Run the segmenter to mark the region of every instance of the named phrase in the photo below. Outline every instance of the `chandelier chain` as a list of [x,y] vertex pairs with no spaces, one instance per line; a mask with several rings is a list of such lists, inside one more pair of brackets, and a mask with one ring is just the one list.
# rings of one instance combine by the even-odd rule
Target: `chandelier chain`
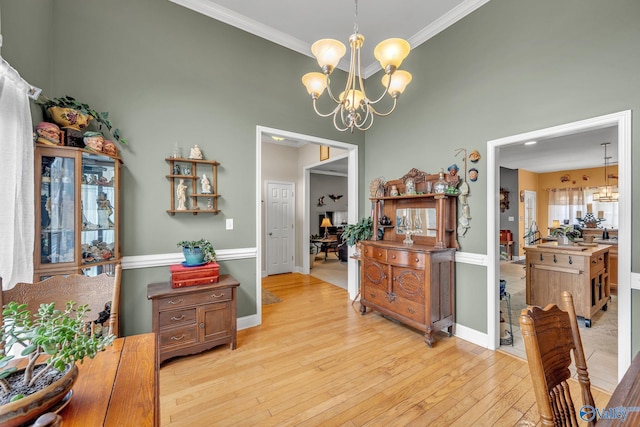
[[358,4],[357,0],[354,0],[354,34],[357,34],[358,32]]

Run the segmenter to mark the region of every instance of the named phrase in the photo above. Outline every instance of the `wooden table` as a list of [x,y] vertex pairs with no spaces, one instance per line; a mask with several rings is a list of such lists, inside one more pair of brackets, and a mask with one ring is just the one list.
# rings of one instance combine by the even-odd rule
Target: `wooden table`
[[78,364],[79,376],[73,388],[73,395],[69,404],[58,414],[63,417],[63,427],[110,426],[159,426],[159,414],[158,371],[155,365],[155,337],[153,333],[117,338],[113,345],[92,359],[86,359],[83,364]]
[[[616,387],[601,417],[598,418],[597,426],[636,426],[640,425],[640,352],[635,357],[620,383]],[[624,411],[628,411],[624,420],[622,418],[612,419],[619,415]]]
[[316,244],[321,244],[319,251],[325,253],[325,261],[327,260],[328,254],[329,249],[336,247],[337,247],[338,243],[339,243],[337,239],[324,238],[320,239],[312,239],[311,242],[317,247],[319,246]]

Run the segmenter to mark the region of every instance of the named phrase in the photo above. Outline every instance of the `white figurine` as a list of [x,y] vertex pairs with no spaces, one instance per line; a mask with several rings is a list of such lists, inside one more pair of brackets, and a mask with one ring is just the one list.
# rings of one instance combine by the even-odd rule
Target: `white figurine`
[[189,158],[192,159],[203,159],[203,155],[200,149],[197,144],[195,146],[190,149],[190,153]]
[[187,210],[185,202],[186,202],[186,191],[187,187],[184,183],[184,179],[180,179],[179,183],[176,190],[178,202],[178,207],[175,209],[180,210]]
[[211,192],[211,186],[210,182],[207,177],[206,174],[203,174],[201,180],[202,195],[203,194],[210,194]]

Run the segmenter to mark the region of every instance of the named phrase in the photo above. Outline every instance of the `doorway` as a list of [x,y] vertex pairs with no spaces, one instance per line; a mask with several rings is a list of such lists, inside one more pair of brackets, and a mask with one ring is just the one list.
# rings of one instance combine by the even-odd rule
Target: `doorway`
[[[263,174],[263,143],[269,142],[273,136],[283,138],[293,146],[312,145],[316,149],[320,145],[338,148],[347,151],[348,223],[355,223],[358,218],[358,163],[359,153],[357,145],[261,126],[256,126],[256,133],[256,274],[256,310],[257,324],[261,324],[262,316],[262,291],[261,282],[263,274],[266,274],[265,265],[266,234],[264,192],[265,186]],[[318,152],[314,151],[313,158],[301,158],[295,161],[298,172],[295,177],[295,186],[297,190],[294,196],[295,209],[294,232],[294,271],[304,272],[305,265],[308,273],[309,254],[310,216],[308,207],[309,199],[309,169],[304,170],[303,166],[310,166],[318,163]],[[348,285],[347,290],[350,299],[355,299],[359,286],[358,266],[357,261],[349,257],[347,268]],[[282,164],[282,159],[277,159],[269,164]],[[352,255],[353,248],[349,248],[349,255]]]
[[618,160],[618,187],[620,195],[619,208],[619,230],[618,249],[619,255],[618,312],[618,379],[620,379],[630,364],[631,358],[631,289],[630,282],[631,260],[631,243],[630,239],[631,223],[631,112],[628,110],[611,114],[489,141],[487,149],[487,252],[488,264],[487,269],[488,347],[495,350],[499,345],[499,274],[498,239],[499,219],[497,215],[498,203],[500,155],[500,148],[544,138],[556,137],[613,126],[617,127]]

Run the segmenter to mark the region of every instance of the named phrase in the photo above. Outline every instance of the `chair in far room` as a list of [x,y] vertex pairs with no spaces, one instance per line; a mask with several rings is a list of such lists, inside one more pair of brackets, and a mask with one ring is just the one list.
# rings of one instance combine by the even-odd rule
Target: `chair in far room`
[[[520,318],[521,329],[540,419],[540,426],[578,426],[576,411],[570,391],[568,381],[571,377],[570,366],[572,362],[571,352],[573,352],[582,398],[582,405],[589,405],[595,409],[594,399],[591,392],[588,372],[574,307],[572,295],[565,291],[561,294],[564,311],[554,304],[549,304],[543,309],[539,307],[529,307],[522,310]],[[595,426],[596,416],[586,425]]]
[[508,259],[511,260],[513,259],[513,248],[514,244],[512,232],[509,230],[500,230],[500,246],[504,246]]

